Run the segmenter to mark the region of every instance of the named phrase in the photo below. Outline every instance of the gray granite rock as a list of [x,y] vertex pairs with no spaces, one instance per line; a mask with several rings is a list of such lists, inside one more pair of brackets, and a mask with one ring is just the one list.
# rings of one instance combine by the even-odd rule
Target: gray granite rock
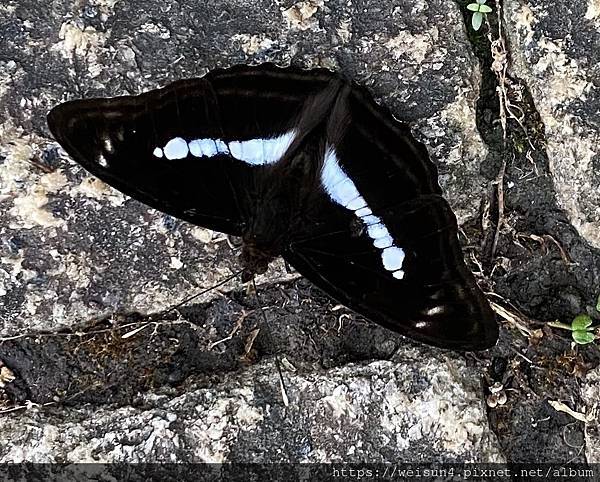
[[[5,33],[0,38],[0,333],[10,335],[27,330],[56,329],[121,311],[155,312],[176,302],[199,286],[211,286],[237,267],[234,254],[220,235],[182,223],[127,198],[87,175],[64,154],[50,137],[44,119],[50,107],[71,98],[138,93],[180,78],[202,75],[210,69],[240,63],[274,62],[308,67],[323,66],[338,69],[370,87],[378,99],[388,105],[399,119],[413,122],[418,137],[426,143],[440,170],[442,184],[461,221],[475,215],[485,180],[478,175],[479,165],[487,153],[475,127],[474,105],[479,82],[477,62],[472,55],[456,5],[450,0],[362,3],[314,0],[279,6],[272,1],[129,1],[98,0],[84,4],[75,1],[39,2],[9,0],[0,7],[0,19]],[[264,282],[286,277],[281,264],[275,263]]]
[[506,0],[505,5],[506,28],[509,40],[513,74],[524,80],[531,92],[537,109],[544,124],[548,157],[558,199],[561,205],[567,212],[572,223],[585,238],[596,247],[600,247],[600,144],[600,12],[600,6],[596,0],[576,2],[565,0]]
[[[462,222],[475,215],[485,179],[479,176],[479,164],[487,150],[476,132],[474,107],[480,74],[462,27],[461,16],[451,0],[392,2],[368,4],[313,0],[281,5],[268,1],[94,1],[84,4],[70,0],[52,2],[9,1],[0,6],[0,22],[7,35],[0,36],[0,330],[5,335],[73,327],[115,312],[158,312],[193,291],[196,286],[211,286],[236,268],[234,253],[221,235],[188,225],[149,209],[91,178],[67,157],[50,137],[45,123],[46,112],[55,104],[71,98],[139,93],[179,78],[201,75],[215,67],[269,61],[306,67],[329,67],[343,72],[371,88],[400,120],[412,121],[417,136],[426,143],[441,172],[441,183]],[[476,368],[467,368],[462,357],[407,346],[397,361],[286,373],[291,406],[282,407],[272,363],[256,365],[231,374],[219,384],[213,380],[197,387],[192,382],[181,391],[149,391],[145,382],[135,405],[53,406],[12,413],[1,420],[2,432],[11,435],[0,442],[0,460],[36,462],[75,461],[414,461],[421,460],[500,460],[497,441],[488,427]],[[94,363],[84,371],[77,366],[79,355],[69,359],[54,346],[52,338],[40,339],[52,373],[44,373],[33,350],[39,342],[10,345],[17,398],[34,402],[68,399],[69,387],[84,385],[93,377]],[[279,263],[261,281],[269,286],[286,275]],[[105,385],[108,404],[111,373],[88,382],[95,387]],[[208,360],[216,359],[207,339],[195,349]],[[229,319],[206,331],[209,337],[230,329]],[[122,347],[123,371],[133,355]],[[291,346],[307,342],[293,337],[293,320],[289,340]],[[99,360],[111,349],[99,345]],[[184,333],[171,337],[184,344]],[[85,373],[85,380],[68,382]]]
[[600,463],[600,406],[599,402],[600,398],[600,368],[596,367],[595,369],[588,372],[582,385],[582,391],[581,395],[583,406],[581,411],[587,420],[584,422],[586,425],[585,436],[586,434],[585,447],[587,463],[596,464]]
[[282,404],[275,367],[272,362],[256,365],[209,388],[187,387],[185,393],[162,395],[147,394],[140,397],[136,406],[117,407],[35,408],[0,419],[0,431],[11,436],[0,439],[0,459],[1,463],[32,462],[356,462],[362,461],[395,463],[436,461],[503,462],[496,439],[487,426],[485,406],[479,395],[481,389],[479,377],[460,357],[441,354],[432,357],[427,348],[407,349],[393,362],[381,361],[358,365],[352,364],[330,370],[304,374],[285,372],[289,406]]

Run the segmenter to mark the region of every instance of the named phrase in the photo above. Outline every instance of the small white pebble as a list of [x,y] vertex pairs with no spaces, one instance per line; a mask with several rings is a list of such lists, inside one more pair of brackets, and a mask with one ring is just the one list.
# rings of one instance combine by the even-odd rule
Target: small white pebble
[[175,257],[171,257],[171,261],[170,266],[171,268],[177,270],[183,267],[184,264],[183,263],[179,258]]

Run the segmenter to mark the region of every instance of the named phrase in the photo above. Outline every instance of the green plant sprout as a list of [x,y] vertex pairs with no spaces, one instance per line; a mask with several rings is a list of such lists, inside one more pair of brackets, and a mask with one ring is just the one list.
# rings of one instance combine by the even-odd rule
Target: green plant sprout
[[[595,331],[597,327],[592,326],[593,322],[592,318],[586,314],[580,314],[574,318],[570,325],[558,322],[551,322],[547,325],[557,328],[569,330],[571,331],[573,340],[578,344],[582,345],[591,343],[597,339],[598,337]],[[595,307],[596,311],[600,313],[600,297],[599,295]]]
[[492,12],[492,8],[486,5],[485,4],[487,0],[477,0],[473,3],[467,4],[467,9],[473,12],[472,19],[472,26],[475,31],[478,31],[482,24],[484,19],[485,15]]

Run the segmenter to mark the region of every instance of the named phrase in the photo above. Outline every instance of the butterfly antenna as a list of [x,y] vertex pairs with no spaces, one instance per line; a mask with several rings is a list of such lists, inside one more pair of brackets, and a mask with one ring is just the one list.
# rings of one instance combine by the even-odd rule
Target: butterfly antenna
[[[263,320],[263,324],[265,327],[265,332],[268,345],[274,346],[273,340],[271,334],[270,328],[267,317],[264,310],[263,305],[258,292],[254,277],[252,277],[252,282],[254,289],[255,296],[259,305]],[[277,351],[275,354],[275,363],[278,374],[280,386],[283,402],[286,407],[289,405],[289,399],[287,395],[287,391],[283,376],[279,354]]]
[[167,314],[177,309],[195,299],[225,284],[238,276],[242,273],[243,269],[241,269],[232,274],[211,287],[204,289],[197,293],[187,298],[175,305],[174,305],[164,312],[160,314],[163,315]]

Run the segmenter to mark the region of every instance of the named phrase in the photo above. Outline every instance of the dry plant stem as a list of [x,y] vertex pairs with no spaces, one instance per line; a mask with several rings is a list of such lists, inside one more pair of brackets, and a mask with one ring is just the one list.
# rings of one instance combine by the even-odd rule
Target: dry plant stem
[[577,420],[588,424],[591,420],[589,415],[579,412],[575,411],[568,406],[564,403],[559,401],[548,400],[548,404],[553,407],[556,411],[565,413],[569,415]]
[[518,350],[511,346],[511,350],[519,357],[523,359],[531,366],[535,366],[534,362],[530,359],[518,351]]
[[529,234],[520,232],[516,232],[515,235],[516,239],[515,243],[523,249],[528,249],[519,242],[520,239],[529,239],[534,241],[538,243],[543,247],[545,252],[547,252],[546,243],[548,240],[555,245],[558,249],[560,253],[562,259],[565,264],[569,266],[578,265],[570,257],[560,242],[555,239],[552,235],[545,234],[541,236],[533,234]]
[[248,315],[253,314],[254,310],[247,312],[244,310],[234,326],[228,335],[224,338],[210,344],[209,349],[211,350],[218,345],[227,341],[231,340],[235,334],[239,331]]
[[573,262],[569,255],[562,245],[551,235],[546,234],[542,237],[549,240],[556,245],[559,250],[561,257],[566,265],[577,265],[577,263]]
[[503,158],[501,167],[497,177],[494,183],[496,186],[497,191],[498,215],[498,219],[496,224],[492,246],[491,255],[492,259],[495,257],[501,229],[504,223],[504,215],[505,211],[504,198],[504,179],[506,171],[506,159]]
[[85,332],[81,331],[66,333],[40,333],[30,332],[17,335],[0,338],[0,343],[22,338],[37,337],[83,336],[100,334],[128,328],[137,327],[121,336],[125,339],[133,336],[152,324],[155,328],[155,332],[158,326],[167,325],[186,324],[195,329],[199,328],[192,323],[181,319],[173,321],[152,321],[152,320],[176,310],[183,305],[225,284],[240,275],[242,270],[239,270],[211,287],[204,289],[162,312],[149,315],[150,321],[147,320],[129,323],[122,325],[109,328]]
[[[497,78],[498,87],[496,88],[498,96],[500,122],[503,130],[503,143],[506,148],[507,134],[507,118],[514,119],[519,125],[525,134],[529,144],[533,150],[535,150],[523,122],[525,115],[522,109],[517,105],[511,103],[509,94],[510,88],[510,82],[507,75],[508,65],[508,54],[503,33],[503,16],[501,0],[495,0],[498,23],[498,27],[497,38],[494,39],[490,25],[486,20],[488,31],[487,35],[490,43],[491,53],[493,60],[491,68]],[[501,167],[497,177],[492,184],[496,185],[498,209],[498,218],[495,229],[491,252],[492,259],[495,257],[501,230],[505,222],[504,187],[504,179],[507,165],[506,158],[503,158]],[[519,111],[519,115],[514,113]]]
[[244,347],[244,353],[242,357],[248,359],[249,359],[251,350],[252,350],[255,341],[260,331],[260,328],[254,328],[256,329],[252,330],[246,340]]
[[198,326],[186,320],[180,320],[156,322],[141,321],[129,323],[104,329],[89,331],[80,331],[65,333],[42,333],[30,332],[8,337],[0,338],[0,343],[23,338],[67,337],[77,336],[81,337],[112,332],[129,328],[137,327],[121,336],[121,338],[128,338],[151,325],[155,326],[155,330],[159,326],[172,326],[181,324],[185,324],[194,329],[198,329]]
[[507,131],[507,116],[506,116],[508,97],[506,85],[507,55],[504,40],[502,34],[502,13],[500,0],[496,0],[496,8],[498,20],[498,39],[493,38],[490,24],[486,21],[488,29],[487,35],[490,44],[493,61],[491,69],[495,74],[498,80],[498,85],[497,89],[499,100],[500,117],[503,133],[503,137],[506,141]]
[[534,335],[533,331],[529,329],[526,325],[526,319],[520,315],[516,312],[508,309],[501,305],[490,300],[490,304],[493,310],[500,316],[518,329],[522,334],[528,338],[533,337]]
[[[535,150],[523,122],[524,114],[521,108],[511,103],[509,95],[509,83],[507,74],[508,64],[508,54],[506,48],[506,43],[503,34],[503,27],[502,23],[503,17],[502,8],[500,0],[495,0],[498,22],[498,39],[493,38],[489,22],[486,21],[488,28],[488,39],[490,43],[493,61],[491,69],[495,74],[498,80],[498,85],[497,90],[499,99],[500,119],[503,131],[503,136],[506,141],[507,134],[507,116],[517,122],[525,134],[531,148]],[[515,114],[514,110],[520,111],[521,115],[519,116]]]
[[164,315],[176,310],[182,306],[199,297],[223,285],[232,280],[241,274],[243,270],[241,269],[236,272],[232,274],[216,284],[208,288],[204,289],[197,293],[185,299],[179,303],[171,307],[159,315]]
[[20,405],[11,407],[6,409],[0,410],[0,415],[2,415],[17,411],[24,410],[28,410],[34,408],[40,408],[48,406],[55,405],[57,402],[49,402],[42,404],[38,404],[30,401],[26,401],[24,405]]
[[[497,88],[499,101],[500,117],[503,133],[503,141],[506,145],[507,131],[507,123],[506,114],[508,97],[507,93],[506,84],[507,57],[504,40],[502,34],[502,14],[500,0],[496,0],[496,4],[498,19],[498,38],[494,41],[489,22],[486,21],[488,29],[488,38],[491,48],[491,53],[493,58],[492,69],[498,80],[498,86]],[[506,168],[506,159],[503,158],[501,167],[497,177],[492,184],[496,185],[498,209],[498,218],[495,229],[491,252],[491,258],[495,257],[501,229],[504,223],[504,179]]]

